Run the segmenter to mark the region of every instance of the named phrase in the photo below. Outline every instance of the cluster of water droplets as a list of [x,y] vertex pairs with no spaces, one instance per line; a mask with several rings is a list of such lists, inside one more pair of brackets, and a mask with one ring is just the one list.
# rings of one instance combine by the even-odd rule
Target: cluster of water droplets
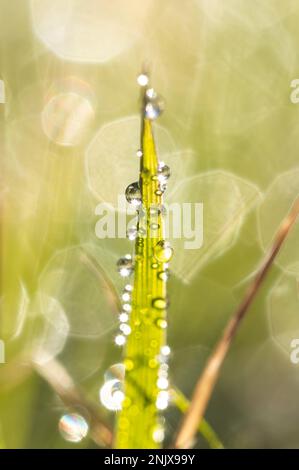
[[131,332],[131,328],[129,324],[129,317],[132,309],[131,302],[131,296],[133,288],[129,283],[124,288],[122,295],[122,309],[119,315],[119,332],[115,338],[115,344],[122,347],[126,342],[126,338]]
[[161,347],[159,358],[158,356],[159,364],[157,383],[158,392],[156,400],[156,407],[160,410],[164,410],[168,407],[169,401],[169,394],[168,367],[169,369],[168,363],[168,359],[171,352],[170,348],[167,344]]

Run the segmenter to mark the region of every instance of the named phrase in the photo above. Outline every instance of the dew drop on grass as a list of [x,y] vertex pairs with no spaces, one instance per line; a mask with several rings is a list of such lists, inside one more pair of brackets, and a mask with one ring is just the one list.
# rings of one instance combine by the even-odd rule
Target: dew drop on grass
[[143,156],[143,153],[141,149],[138,149],[136,153],[136,155],[139,159],[140,158]]
[[120,410],[124,399],[123,387],[123,383],[125,375],[125,365],[121,363],[116,363],[107,370],[104,375],[105,383],[101,388],[99,392],[100,400],[105,407],[110,410],[115,411]]
[[126,235],[127,233],[127,238],[132,241],[134,241],[136,239],[138,232],[136,226],[134,226],[129,228],[128,228],[127,232]]
[[122,346],[126,343],[126,339],[124,335],[120,334],[118,334],[115,338],[115,344],[118,346]]
[[141,194],[140,186],[138,182],[133,182],[135,183],[131,183],[126,189],[125,194],[127,202],[137,207],[141,205],[142,201]]
[[171,352],[171,350],[169,346],[167,345],[165,345],[161,347],[161,354],[164,356],[169,356]]
[[164,439],[165,435],[165,431],[164,427],[162,423],[160,423],[156,425],[153,430],[152,437],[155,443],[162,443]]
[[119,274],[123,277],[127,277],[131,275],[133,271],[133,263],[131,255],[127,254],[119,259],[117,262],[117,267]]
[[150,91],[153,89],[148,89],[147,92],[146,97],[148,101],[146,102],[144,110],[145,118],[149,119],[150,120],[154,120],[158,118],[160,116],[164,109],[164,103],[161,97],[157,95],[154,91]]
[[126,323],[128,321],[129,317],[127,313],[123,312],[121,314],[120,312],[119,319],[121,323]]
[[154,299],[153,298],[152,304],[154,308],[161,310],[165,309],[167,307],[167,303],[166,299],[162,298],[163,297],[159,297]]
[[173,249],[169,243],[163,240],[162,240],[158,242],[154,248],[154,255],[158,262],[166,263],[169,262],[173,255]]
[[162,390],[167,390],[169,385],[168,379],[164,376],[160,376],[157,381],[157,387]]
[[126,303],[126,304],[123,305],[123,309],[126,313],[130,313],[132,309],[131,305]]
[[129,292],[124,291],[122,295],[122,300],[125,302],[129,302],[131,298],[131,296]]
[[130,335],[131,331],[131,327],[126,323],[122,323],[121,322],[120,329],[125,336],[126,336]]
[[101,403],[109,410],[114,411],[118,411],[122,409],[122,403],[124,399],[123,386],[122,382],[118,379],[110,379],[112,380],[107,380],[101,388],[99,394]]
[[158,393],[158,394],[156,402],[156,405],[159,410],[165,410],[168,406],[169,398],[169,394],[167,391],[163,390]]
[[169,270],[166,270],[158,272],[157,276],[158,278],[159,279],[163,281],[167,281],[169,278]]
[[163,162],[160,162],[158,168],[158,179],[161,183],[165,183],[169,178],[171,174],[170,167]]
[[166,319],[160,318],[158,318],[156,322],[157,326],[158,327],[162,329],[166,329],[167,327],[167,323]]
[[77,443],[87,436],[89,428],[87,423],[85,419],[81,415],[74,413],[70,414],[66,414],[61,417],[59,423],[58,427],[61,435],[66,441]]

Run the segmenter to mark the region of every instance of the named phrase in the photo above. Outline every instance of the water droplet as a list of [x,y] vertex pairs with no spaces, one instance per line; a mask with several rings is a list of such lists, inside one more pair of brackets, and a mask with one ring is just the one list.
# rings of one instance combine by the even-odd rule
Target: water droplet
[[126,336],[130,335],[131,331],[131,327],[126,323],[122,323],[121,322],[120,329],[125,336]]
[[164,309],[167,307],[167,303],[166,299],[165,299],[161,297],[153,299],[152,304],[154,308],[163,310]]
[[132,292],[133,290],[133,286],[129,284],[128,284],[124,287],[124,291],[128,292]]
[[117,267],[119,274],[123,277],[127,277],[131,275],[133,270],[133,264],[131,255],[125,255],[125,256],[120,258],[117,263]]
[[156,99],[157,98],[157,94],[155,90],[152,88],[148,88],[146,91],[146,98],[150,100]]
[[136,153],[136,155],[139,159],[140,158],[143,156],[143,153],[141,149],[138,149]]
[[149,81],[149,77],[146,74],[142,73],[138,75],[137,79],[137,83],[141,86],[143,87],[148,85]]
[[158,179],[161,183],[165,183],[169,178],[171,174],[170,167],[163,162],[160,162],[158,168]]
[[157,276],[160,280],[167,281],[169,278],[169,270],[164,270],[166,271],[160,271],[157,275]]
[[163,425],[161,424],[157,424],[153,430],[152,437],[154,441],[154,442],[158,443],[162,443],[165,437],[165,430]]
[[131,297],[130,293],[125,291],[122,295],[122,300],[125,302],[129,302],[131,298]]
[[107,380],[101,388],[99,394],[100,400],[105,407],[109,410],[113,411],[117,411],[122,409],[122,403],[124,399],[124,394],[122,390],[122,386],[123,386],[121,381],[117,379],[113,379],[111,380]]
[[156,245],[154,249],[154,255],[158,262],[166,263],[169,262],[172,257],[173,253],[173,249],[169,243],[163,240],[160,240]]
[[150,216],[157,217],[159,216],[161,212],[161,208],[160,206],[152,205],[149,210]]
[[135,182],[131,184],[126,188],[125,194],[127,202],[137,207],[141,205],[142,201],[141,194],[140,186],[138,182]]
[[[138,232],[138,236],[142,238],[145,238],[146,234],[146,229],[142,228],[139,228]],[[141,247],[143,244],[143,240],[141,240],[140,243]]]
[[132,306],[129,304],[125,304],[123,305],[123,309],[126,313],[130,313],[132,309]]
[[115,337],[115,343],[117,346],[121,346],[125,344],[126,343],[126,339],[124,335],[120,334]]
[[158,318],[156,322],[157,326],[162,329],[166,329],[167,327],[167,323],[166,319],[160,318]]
[[151,223],[150,226],[151,229],[154,230],[158,230],[160,227],[161,226],[157,223]]
[[85,419],[81,415],[75,413],[63,415],[60,419],[58,426],[61,436],[66,440],[70,442],[79,442],[86,437],[89,429],[88,425]]
[[160,184],[159,188],[162,193],[164,193],[166,191],[167,187],[166,183],[160,183]]
[[163,191],[161,189],[157,189],[156,191],[155,189],[155,194],[158,196],[162,196],[163,195]]
[[[169,367],[167,363],[165,362],[162,362],[160,365],[158,373],[159,378],[160,377],[167,377],[168,375],[168,369]],[[166,357],[167,356],[160,356],[159,360],[163,360],[165,361]]]
[[154,269],[157,269],[159,265],[157,264],[159,263],[154,262],[156,263],[152,263],[151,267]]
[[169,346],[167,345],[165,345],[161,347],[161,354],[165,356],[169,356],[171,352],[171,350]]
[[169,395],[168,391],[163,390],[159,392],[157,396],[156,405],[159,410],[165,410],[168,406],[169,399]]
[[126,234],[128,239],[132,241],[136,239],[138,231],[137,233],[137,227],[135,226],[132,227],[128,228]]
[[128,321],[129,317],[127,313],[123,312],[119,315],[119,319],[121,323],[126,323]]
[[157,386],[159,389],[164,390],[168,389],[169,383],[167,378],[163,376],[162,376],[158,378],[157,382]]
[[[163,99],[154,93],[156,92],[152,93],[152,97],[151,99],[147,92],[147,96],[148,100],[145,106],[144,113],[146,118],[150,120],[154,120],[158,118],[163,111],[164,109],[164,104]],[[148,92],[150,91],[149,89]]]

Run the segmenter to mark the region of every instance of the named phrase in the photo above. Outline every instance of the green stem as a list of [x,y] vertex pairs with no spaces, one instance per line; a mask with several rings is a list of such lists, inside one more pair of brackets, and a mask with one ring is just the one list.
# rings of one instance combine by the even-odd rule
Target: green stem
[[[198,431],[205,439],[209,443],[210,448],[215,449],[224,449],[224,446],[216,433],[209,423],[204,419],[203,419],[198,427]],[[172,401],[179,410],[184,414],[185,414],[188,409],[190,405],[189,401],[181,391],[175,388],[172,388],[171,393]]]

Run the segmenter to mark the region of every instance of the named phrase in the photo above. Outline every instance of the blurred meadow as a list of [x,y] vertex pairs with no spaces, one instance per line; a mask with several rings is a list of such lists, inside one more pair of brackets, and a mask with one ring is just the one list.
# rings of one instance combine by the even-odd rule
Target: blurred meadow
[[[113,207],[129,183],[137,179],[139,163],[136,154],[139,144],[139,91],[136,78],[145,62],[149,66],[153,85],[165,97],[165,111],[154,127],[158,156],[173,169],[165,202],[204,202],[204,245],[198,250],[185,250],[181,240],[173,239],[174,252],[169,283],[168,341],[171,348],[170,380],[189,397],[211,350],[231,314],[238,305],[279,224],[299,192],[299,105],[291,101],[291,82],[299,76],[299,6],[297,0],[185,0],[113,0],[0,0],[0,135],[1,167],[0,186],[1,260],[0,337],[5,347],[5,362],[0,364],[0,448],[69,448],[96,447],[88,432],[89,410],[66,406],[40,371],[56,360],[61,364],[90,401],[95,403],[108,423],[113,423],[115,414],[100,403],[99,394],[107,369],[121,360],[121,350],[113,343],[118,328],[117,303],[111,292],[119,294],[123,285],[115,267],[119,256],[134,249],[127,239],[100,239],[96,237],[97,206],[101,201]],[[291,362],[291,342],[299,336],[299,226],[297,222],[229,352],[206,416],[227,448],[299,448],[299,366]],[[74,412],[84,416],[83,439],[70,438],[64,421],[60,419]],[[182,416],[171,404],[166,413],[166,444],[171,441]],[[202,448],[208,445],[199,436],[196,447]]]

